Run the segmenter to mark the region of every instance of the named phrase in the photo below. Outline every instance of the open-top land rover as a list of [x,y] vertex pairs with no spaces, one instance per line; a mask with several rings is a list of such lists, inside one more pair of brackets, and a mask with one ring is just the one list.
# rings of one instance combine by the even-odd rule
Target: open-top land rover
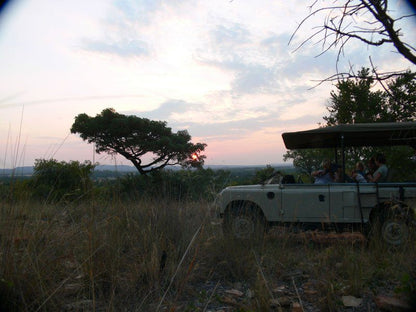
[[[304,183],[296,183],[294,179],[287,179],[292,183],[286,183],[282,178],[271,180],[263,184],[226,187],[218,196],[216,203],[219,217],[223,217],[223,232],[238,238],[255,238],[263,235],[269,225],[293,225],[310,228],[338,229],[351,228],[360,230],[367,234],[379,237],[388,245],[399,245],[408,240],[410,230],[415,226],[416,204],[416,182],[354,183],[347,182],[322,184]],[[416,122],[405,122],[403,123],[379,123],[342,125],[281,134],[287,149],[322,148],[334,148],[341,156],[340,163],[342,180],[345,181],[345,147],[408,145],[416,149]]]

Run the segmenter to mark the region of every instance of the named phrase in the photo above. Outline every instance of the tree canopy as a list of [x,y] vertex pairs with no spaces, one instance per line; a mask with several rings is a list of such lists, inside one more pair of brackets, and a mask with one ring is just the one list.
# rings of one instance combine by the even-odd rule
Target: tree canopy
[[78,133],[84,141],[95,144],[95,149],[97,153],[119,154],[132,162],[140,174],[146,174],[163,168],[169,165],[180,165],[183,167],[199,167],[203,165],[206,156],[201,154],[206,147],[206,143],[192,143],[190,134],[185,129],[173,133],[171,128],[167,127],[167,123],[163,121],[155,121],[133,115],[128,116],[118,113],[113,109],[107,108],[93,118],[85,114],[80,114],[75,117],[75,121],[71,128],[71,133]]
[[345,79],[338,82],[336,86],[336,90],[331,92],[330,104],[327,108],[330,115],[322,118],[327,122],[327,126],[342,124],[373,122],[399,122],[412,121],[416,120],[416,73],[407,72],[387,82],[388,89],[384,90],[373,90],[374,84],[374,79],[370,74],[370,68],[362,68],[358,73],[358,77],[353,79]]
[[327,126],[342,124],[373,122],[393,122],[416,121],[416,73],[407,72],[387,82],[388,89],[384,90],[373,90],[374,84],[374,79],[370,74],[370,68],[362,68],[358,73],[358,77],[354,79],[345,79],[338,82],[336,86],[336,91],[331,92],[330,104],[327,108],[330,114],[322,118],[327,122]]

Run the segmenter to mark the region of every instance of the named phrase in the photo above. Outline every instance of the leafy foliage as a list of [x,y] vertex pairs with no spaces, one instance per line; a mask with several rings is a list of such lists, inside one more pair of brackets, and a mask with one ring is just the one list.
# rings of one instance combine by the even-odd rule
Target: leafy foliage
[[293,165],[300,171],[309,175],[313,172],[312,171],[318,170],[323,159],[331,159],[333,156],[333,150],[323,149],[308,149],[306,150],[293,150],[287,151],[287,153],[283,155],[284,162],[289,159],[293,159]]
[[77,161],[73,161],[67,162],[63,161],[59,162],[53,159],[48,160],[42,159],[37,159],[34,168],[34,174],[32,180],[30,181],[33,186],[35,196],[50,201],[56,201],[64,199],[68,200],[72,200],[78,197],[86,195],[92,186],[92,182],[90,178],[95,165],[88,161],[81,163]]
[[416,121],[416,73],[412,72],[406,72],[406,73],[398,77],[394,80],[388,84],[388,88],[386,92],[388,94],[385,105],[386,120],[391,121]]
[[107,191],[111,192],[107,196],[112,194],[125,199],[132,199],[136,200],[146,198],[164,198],[170,200],[213,200],[215,196],[227,183],[230,173],[224,170],[213,170],[209,168],[208,169],[188,170],[162,170],[154,172],[146,176],[135,174],[128,174],[118,179],[110,188],[118,188],[112,191],[107,187]]
[[140,118],[133,115],[127,116],[116,112],[112,109],[106,109],[95,117],[91,117],[85,114],[80,114],[75,117],[75,121],[71,128],[71,133],[79,133],[82,139],[95,144],[95,148],[97,153],[105,152],[111,154],[118,153],[133,163],[140,174],[146,174],[163,168],[168,165],[174,165],[178,164],[184,167],[201,167],[206,157],[200,153],[205,150],[206,144],[202,143],[190,143],[191,137],[186,130],[182,130],[175,133],[167,126],[166,122],[160,121],[155,121],[144,118]]
[[322,117],[326,122],[326,126],[330,126],[340,124],[346,124],[372,122],[397,122],[412,121],[416,120],[416,110],[415,106],[416,102],[416,73],[408,72],[387,83],[389,88],[383,91],[379,90],[373,91],[374,80],[370,75],[370,70],[367,68],[362,68],[359,72],[359,77],[355,79],[343,80],[338,82],[336,86],[337,90],[331,92],[330,106],[328,106],[329,116]]
[[[0,178],[0,200],[11,199],[12,202],[20,200],[33,200],[38,199],[42,201],[55,202],[59,201],[64,204],[86,200],[89,202],[92,199],[106,202],[116,200],[128,201],[165,199],[170,201],[203,200],[212,200],[224,187],[232,185],[244,185],[262,182],[274,172],[279,171],[283,174],[294,174],[295,170],[292,166],[273,167],[269,165],[264,167],[227,167],[223,169],[200,168],[196,169],[182,169],[178,170],[166,168],[162,170],[152,172],[145,176],[137,173],[124,173],[120,172],[95,170],[89,173],[85,186],[71,186],[70,182],[65,184],[63,180],[72,180],[67,175],[72,163],[58,162],[54,160],[37,160],[42,163],[42,170],[31,177],[19,178],[11,181],[4,178]],[[73,162],[73,167],[82,166],[86,165]],[[80,174],[72,176],[74,181]]]
[[341,124],[347,124],[382,121],[388,121],[382,119],[387,119],[387,114],[384,102],[385,102],[386,94],[379,90],[375,91],[371,90],[374,80],[369,75],[369,69],[363,68],[359,73],[359,78],[355,79],[345,80],[340,81],[336,86],[337,91],[331,91],[330,105],[328,106],[329,116],[324,116],[323,118],[326,122],[326,126],[331,126]]
[[255,175],[252,181],[252,184],[258,184],[263,183],[263,182],[271,177],[275,171],[275,170],[271,165],[267,165],[266,167],[262,169],[256,170]]

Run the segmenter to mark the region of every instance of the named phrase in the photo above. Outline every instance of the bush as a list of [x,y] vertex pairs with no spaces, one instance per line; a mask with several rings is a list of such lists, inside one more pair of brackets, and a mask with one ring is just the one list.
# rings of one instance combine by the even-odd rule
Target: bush
[[70,201],[77,199],[86,195],[92,189],[92,182],[90,178],[95,165],[88,161],[81,163],[77,161],[73,161],[67,162],[63,161],[59,162],[53,159],[48,160],[42,159],[37,159],[34,168],[34,174],[30,182],[34,192],[35,197],[51,202],[55,202],[63,200]]
[[156,172],[146,176],[135,174],[128,174],[118,179],[117,183],[113,184],[113,189],[118,189],[118,191],[109,192],[109,194],[116,194],[124,199],[159,198],[163,198],[171,200],[198,200],[202,199],[213,200],[215,195],[224,187],[228,176],[227,172],[222,170],[216,171],[209,169],[199,169],[197,170],[178,170],[180,171],[167,170]]

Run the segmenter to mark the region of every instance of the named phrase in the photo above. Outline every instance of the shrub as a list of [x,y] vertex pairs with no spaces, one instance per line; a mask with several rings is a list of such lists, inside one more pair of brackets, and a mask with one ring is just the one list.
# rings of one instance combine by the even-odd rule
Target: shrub
[[53,159],[48,160],[42,159],[37,159],[34,168],[34,174],[31,181],[35,196],[50,202],[54,202],[62,200],[71,201],[85,195],[90,191],[92,184],[90,177],[95,166],[89,160],[82,163],[75,161],[66,162],[64,161],[59,162]]
[[116,193],[124,199],[157,198],[163,198],[171,200],[200,200],[202,199],[213,200],[215,195],[224,187],[228,174],[226,171],[215,171],[211,169],[200,169],[196,170],[166,170],[155,172],[147,176],[135,174],[129,174],[119,178],[117,182],[113,187],[119,189]]

